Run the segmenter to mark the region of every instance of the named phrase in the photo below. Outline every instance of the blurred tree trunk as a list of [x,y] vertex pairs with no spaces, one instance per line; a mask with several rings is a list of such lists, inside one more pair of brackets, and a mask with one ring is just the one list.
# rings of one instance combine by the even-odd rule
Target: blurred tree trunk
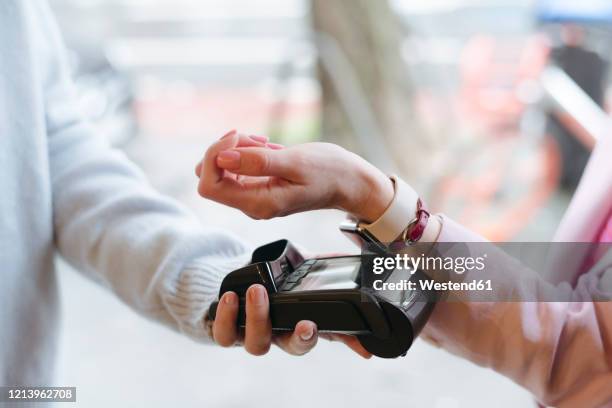
[[[423,140],[413,109],[413,88],[407,73],[407,67],[401,56],[401,44],[405,34],[399,19],[394,13],[387,1],[381,0],[312,0],[313,27],[316,33],[333,38],[349,63],[374,115],[381,134],[378,140],[374,134],[367,145],[359,145],[354,135],[355,131],[351,125],[337,91],[337,85],[330,76],[326,65],[319,63],[319,75],[322,91],[322,132],[324,138],[354,150],[368,158],[367,148],[382,139],[401,173],[410,179],[416,177],[419,166],[418,158],[422,158]],[[347,73],[340,73],[342,78]]]

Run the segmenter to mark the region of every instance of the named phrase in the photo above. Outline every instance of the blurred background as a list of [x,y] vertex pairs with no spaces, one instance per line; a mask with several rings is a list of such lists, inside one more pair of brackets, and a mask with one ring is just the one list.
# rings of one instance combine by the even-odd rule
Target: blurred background
[[[236,211],[198,198],[193,168],[209,145],[229,129],[268,136],[285,145],[325,139],[357,152],[386,171],[400,174],[420,191],[433,210],[442,211],[493,240],[549,241],[575,187],[593,146],[608,121],[610,86],[608,79],[612,40],[612,4],[607,0],[388,0],[50,0],[65,37],[83,108],[102,134],[143,168],[156,188],[188,205],[206,224],[227,228],[256,245],[280,238],[292,239],[314,252],[355,251],[336,229],[343,215],[330,210],[269,221],[253,221]],[[250,357],[243,350],[203,347],[141,318],[62,263],[61,276],[64,313],[58,384],[78,387],[79,407],[135,406],[230,407],[383,406],[394,404],[439,407],[513,407],[533,404],[528,394],[501,376],[458,359],[421,341],[403,359],[362,361],[337,344],[324,343],[306,358],[291,358],[275,350],[266,358]]]

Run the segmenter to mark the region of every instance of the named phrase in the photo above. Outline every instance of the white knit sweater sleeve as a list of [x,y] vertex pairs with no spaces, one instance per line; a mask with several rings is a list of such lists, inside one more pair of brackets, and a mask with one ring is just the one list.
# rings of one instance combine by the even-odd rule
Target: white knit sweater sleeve
[[221,280],[230,271],[248,261],[247,247],[225,232],[204,229],[200,222],[177,203],[155,192],[138,169],[121,153],[110,148],[81,117],[66,64],[62,42],[46,2],[30,2],[36,17],[31,26],[44,96],[48,142],[48,163],[39,163],[50,167],[56,247],[67,261],[82,272],[111,289],[124,301],[142,314],[163,322],[198,340],[208,340],[206,316],[209,305],[217,296]]

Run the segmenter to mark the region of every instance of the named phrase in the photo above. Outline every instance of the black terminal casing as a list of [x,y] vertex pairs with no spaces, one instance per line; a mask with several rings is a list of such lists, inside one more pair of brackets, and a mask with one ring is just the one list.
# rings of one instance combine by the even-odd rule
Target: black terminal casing
[[[392,301],[380,293],[368,287],[362,288],[358,282],[357,288],[295,291],[286,290],[288,280],[297,273],[301,273],[318,262],[328,260],[351,260],[360,265],[363,258],[359,256],[305,259],[288,240],[280,240],[260,247],[254,251],[250,264],[227,275],[222,283],[218,298],[228,291],[233,291],[239,296],[240,302],[238,326],[245,327],[245,298],[247,289],[254,284],[262,284],[268,291],[270,303],[270,316],[274,332],[284,332],[293,330],[296,324],[303,319],[315,322],[320,332],[331,332],[355,335],[366,350],[377,356],[385,358],[394,358],[405,355],[429,317],[434,307],[435,294],[417,290],[412,291],[400,302]],[[214,321],[218,302],[214,302],[209,311],[209,318]],[[425,279],[423,273],[418,271],[412,275],[411,280]]]

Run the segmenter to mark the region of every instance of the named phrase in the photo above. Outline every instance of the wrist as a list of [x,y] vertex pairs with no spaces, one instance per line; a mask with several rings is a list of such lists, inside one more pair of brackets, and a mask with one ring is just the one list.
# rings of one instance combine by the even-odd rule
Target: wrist
[[359,192],[359,196],[349,201],[346,211],[361,221],[367,223],[373,222],[382,216],[393,200],[395,193],[393,181],[383,173],[374,167],[364,169],[359,177],[360,187],[355,190]]

